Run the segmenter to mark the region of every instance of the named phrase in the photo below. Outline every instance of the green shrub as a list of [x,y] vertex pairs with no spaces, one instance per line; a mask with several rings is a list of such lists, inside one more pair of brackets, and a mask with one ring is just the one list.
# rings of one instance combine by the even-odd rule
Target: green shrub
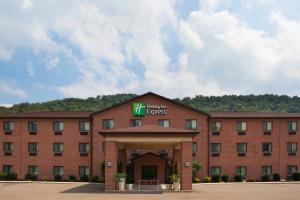
[[44,181],[48,181],[50,179],[46,176],[43,176],[42,179]]
[[55,181],[62,181],[63,180],[63,176],[59,175],[55,175],[54,178]]
[[223,174],[225,175],[222,175],[221,180],[224,182],[228,182],[229,180],[229,176],[227,174]]
[[220,182],[221,178],[220,175],[213,175],[211,178],[211,182]]
[[256,178],[250,178],[246,180],[248,181],[246,182],[256,182]]
[[174,183],[178,183],[180,180],[180,175],[178,174],[172,174],[170,177],[170,178],[173,184]]
[[300,172],[294,172],[292,175],[292,180],[296,181],[300,181]]
[[193,180],[194,183],[200,183],[201,181],[201,179],[197,177],[194,177]]
[[25,176],[26,181],[27,180],[36,181],[37,179],[37,175],[35,175],[27,173]]
[[0,180],[5,180],[6,174],[4,173],[0,173]]
[[99,181],[99,177],[97,176],[93,176],[91,180],[93,182],[98,182]]
[[8,173],[7,175],[6,173],[5,179],[8,180],[17,180],[17,174],[15,173]]
[[89,181],[89,176],[88,175],[84,175],[80,177],[80,181],[87,182]]
[[76,176],[74,175],[69,175],[69,180],[72,181],[76,181]]
[[279,173],[274,173],[272,179],[274,181],[280,181],[280,177],[281,178]]
[[261,179],[263,182],[267,182],[270,181],[271,177],[270,179],[270,175],[266,174],[264,175],[262,175]]
[[245,179],[244,178],[241,174],[236,174],[234,177],[234,181],[237,182],[241,182]]
[[207,176],[203,178],[203,182],[206,183],[210,183],[211,181],[211,177]]

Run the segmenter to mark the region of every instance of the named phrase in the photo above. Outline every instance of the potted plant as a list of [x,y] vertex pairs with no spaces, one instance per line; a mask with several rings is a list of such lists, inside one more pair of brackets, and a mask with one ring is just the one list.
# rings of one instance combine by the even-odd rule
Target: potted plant
[[171,180],[173,184],[173,188],[175,191],[179,191],[180,189],[180,178],[179,174],[172,174],[170,177]]
[[126,173],[116,173],[115,176],[115,178],[118,183],[118,188],[120,191],[124,191],[125,187],[126,175]]

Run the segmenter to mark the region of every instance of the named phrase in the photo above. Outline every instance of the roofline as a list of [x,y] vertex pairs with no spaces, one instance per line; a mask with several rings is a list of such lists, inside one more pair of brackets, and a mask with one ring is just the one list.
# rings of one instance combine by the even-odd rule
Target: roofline
[[125,104],[131,101],[133,101],[137,99],[148,95],[152,95],[170,102],[175,104],[186,108],[191,110],[205,115],[209,117],[210,115],[209,113],[199,110],[190,106],[188,106],[184,104],[180,103],[176,101],[163,96],[157,94],[152,92],[148,92],[141,95],[137,96],[125,101],[119,103],[103,109],[98,111],[93,112],[89,115],[92,116],[114,108]]
[[[92,112],[84,111],[39,111],[37,112],[24,112],[8,113],[4,113],[0,114],[0,118],[6,118],[10,119],[17,118],[84,118],[89,119],[90,117],[90,113]],[[54,112],[60,114],[56,116],[21,116],[24,114],[41,114],[39,113],[45,114],[52,113]],[[62,113],[86,113],[86,116],[61,116]],[[11,115],[13,116],[8,116]]]

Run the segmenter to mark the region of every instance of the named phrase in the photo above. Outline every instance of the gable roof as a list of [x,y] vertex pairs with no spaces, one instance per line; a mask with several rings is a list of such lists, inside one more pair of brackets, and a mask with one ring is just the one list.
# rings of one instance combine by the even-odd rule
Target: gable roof
[[149,96],[151,95],[172,103],[182,107],[184,107],[195,112],[197,112],[205,115],[210,116],[210,114],[200,110],[194,108],[181,103],[176,101],[163,96],[157,94],[152,92],[147,92],[147,93],[134,97],[128,100],[111,106],[98,111],[94,112],[90,114],[92,116],[114,108],[125,104],[132,101],[136,100],[142,97]]
[[153,153],[152,152],[148,152],[146,153],[145,153],[136,157],[132,158],[131,161],[134,161],[135,160],[149,155],[157,157],[164,160],[168,160],[168,159],[161,156]]

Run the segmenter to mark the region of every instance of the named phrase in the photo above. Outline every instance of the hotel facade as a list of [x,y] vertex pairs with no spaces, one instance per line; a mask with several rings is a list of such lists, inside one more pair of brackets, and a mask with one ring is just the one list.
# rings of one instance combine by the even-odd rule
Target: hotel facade
[[[43,112],[6,114],[0,115],[0,122],[3,126],[2,133],[0,131],[0,141],[3,146],[0,151],[0,166],[4,173],[16,172],[19,179],[24,179],[26,174],[36,174],[39,180],[46,176],[52,181],[56,175],[60,175],[67,179],[70,175],[74,175],[78,178],[85,175],[91,176],[105,177],[105,190],[112,190],[117,189],[114,177],[117,170],[126,172],[128,182],[137,184],[141,180],[156,180],[160,183],[170,183],[169,176],[175,171],[179,173],[181,178],[181,190],[192,190],[192,163],[195,159],[201,163],[203,169],[199,172],[198,177],[227,174],[232,177],[236,174],[242,174],[246,179],[251,178],[261,179],[261,175],[279,173],[283,179],[289,178],[300,166],[300,160],[296,145],[300,142],[300,133],[298,129],[299,113],[245,112],[212,112],[208,113],[192,108],[156,94],[150,92],[108,108],[95,112]],[[104,175],[101,169],[101,162],[105,168]]]

